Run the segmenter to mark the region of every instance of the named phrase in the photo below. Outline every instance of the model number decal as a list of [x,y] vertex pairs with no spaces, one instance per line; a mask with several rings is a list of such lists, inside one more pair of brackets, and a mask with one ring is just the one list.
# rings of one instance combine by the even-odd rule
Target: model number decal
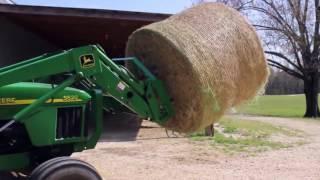
[[72,95],[68,96],[63,96],[63,101],[66,102],[76,102],[81,101],[83,100],[79,98],[79,97],[75,95]]
[[15,98],[0,98],[0,104],[15,104],[16,100]]

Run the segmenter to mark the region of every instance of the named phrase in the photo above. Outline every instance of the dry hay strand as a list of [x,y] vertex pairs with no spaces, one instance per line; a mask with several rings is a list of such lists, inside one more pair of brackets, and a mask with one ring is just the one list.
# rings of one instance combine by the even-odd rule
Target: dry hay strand
[[216,3],[204,3],[172,16],[166,20],[149,25],[139,29],[130,36],[127,44],[126,55],[138,57],[150,70],[156,70],[157,77],[163,81],[170,95],[173,98],[176,115],[163,125],[168,129],[174,130],[180,132],[190,132],[202,129],[211,124],[220,118],[228,108],[235,106],[254,97],[261,88],[264,87],[268,74],[267,66],[263,50],[259,39],[253,27],[236,11],[222,4]]

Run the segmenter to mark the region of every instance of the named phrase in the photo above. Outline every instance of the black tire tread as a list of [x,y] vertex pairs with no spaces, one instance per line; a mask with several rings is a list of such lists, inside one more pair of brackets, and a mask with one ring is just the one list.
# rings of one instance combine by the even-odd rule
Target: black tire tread
[[76,167],[83,168],[87,171],[92,173],[93,174],[100,180],[102,179],[94,167],[87,163],[83,161],[76,159],[68,157],[58,157],[60,158],[55,158],[47,161],[42,164],[36,168],[30,177],[30,180],[43,180],[47,178],[54,173],[60,171],[58,170],[64,169],[70,167]]
[[39,176],[40,173],[44,171],[44,169],[45,169],[51,166],[57,162],[59,162],[66,159],[71,158],[69,157],[56,157],[58,158],[54,158],[44,162],[35,168],[30,175],[30,180],[35,180],[34,178]]

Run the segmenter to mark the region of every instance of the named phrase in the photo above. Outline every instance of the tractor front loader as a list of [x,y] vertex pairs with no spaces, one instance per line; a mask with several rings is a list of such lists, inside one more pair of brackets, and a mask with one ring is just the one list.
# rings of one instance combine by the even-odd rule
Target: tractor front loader
[[[125,109],[132,111],[142,118],[151,120],[160,124],[164,123],[175,114],[170,99],[163,84],[136,58],[109,59],[102,48],[96,44],[54,53],[47,54],[6,67],[0,69],[0,172],[22,172],[31,180],[72,180],[102,179],[92,166],[85,162],[69,157],[72,153],[94,148],[102,132],[103,110],[118,111]],[[138,79],[124,67],[115,62],[119,61],[130,61],[140,75]]]

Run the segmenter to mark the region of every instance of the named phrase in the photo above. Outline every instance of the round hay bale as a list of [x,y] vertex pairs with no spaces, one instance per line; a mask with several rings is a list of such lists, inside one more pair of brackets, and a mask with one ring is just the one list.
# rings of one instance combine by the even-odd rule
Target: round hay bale
[[126,56],[134,56],[138,58],[150,69],[155,72],[157,77],[163,81],[169,93],[172,98],[176,113],[164,126],[167,128],[180,132],[190,132],[202,129],[219,119],[227,109],[237,105],[254,97],[257,93],[265,84],[268,74],[267,66],[263,50],[258,37],[253,27],[235,10],[219,3],[205,3],[186,10],[167,19],[141,28],[134,32],[129,38],[126,51]]

